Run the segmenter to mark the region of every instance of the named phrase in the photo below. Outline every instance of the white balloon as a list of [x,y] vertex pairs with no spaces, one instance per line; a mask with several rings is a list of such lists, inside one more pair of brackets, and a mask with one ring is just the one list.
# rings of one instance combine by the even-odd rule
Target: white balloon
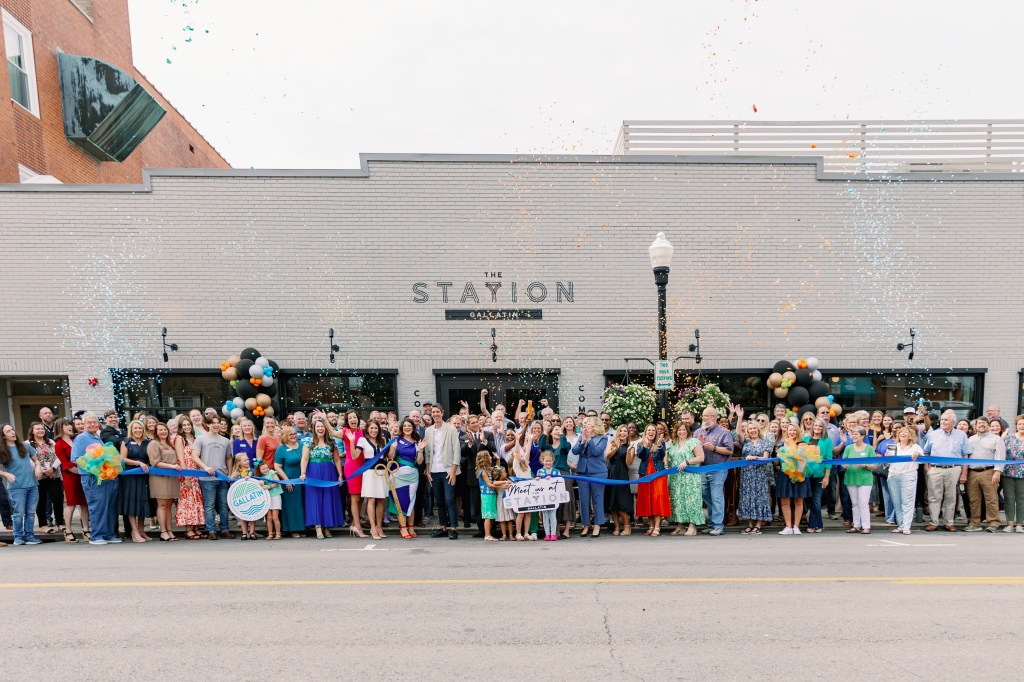
[[240,397],[235,397],[232,401],[237,408],[241,408],[244,407],[244,400]]
[[261,382],[261,386],[266,387],[270,387],[273,383],[273,378],[269,376],[263,376]]
[[232,419],[239,419],[244,416],[244,409],[237,407],[231,411],[230,415]]
[[225,406],[222,406],[221,411],[224,416],[230,416],[230,412],[228,409],[227,405],[223,405]]
[[269,366],[269,360],[265,357],[261,356],[254,361],[255,366],[264,367]]
[[820,363],[817,357],[808,357],[806,360],[807,364],[807,368],[813,371],[820,369]]
[[820,371],[816,369],[812,373],[813,382],[814,381],[822,381],[822,375]]
[[264,375],[262,366],[254,365],[249,368],[249,373],[251,378],[260,378]]

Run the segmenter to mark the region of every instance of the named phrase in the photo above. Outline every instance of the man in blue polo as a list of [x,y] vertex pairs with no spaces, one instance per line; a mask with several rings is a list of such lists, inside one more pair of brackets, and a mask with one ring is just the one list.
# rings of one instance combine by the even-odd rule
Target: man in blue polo
[[[123,542],[115,533],[117,495],[119,482],[117,478],[100,483],[97,478],[85,471],[81,471],[81,481],[87,504],[91,528],[89,544],[96,545],[114,544]],[[75,438],[72,446],[71,461],[75,462],[78,458],[86,454],[86,449],[95,444],[104,445],[100,435],[100,421],[93,412],[85,412],[82,416],[84,431]]]
[[[702,412],[702,428],[698,429],[694,435],[701,443],[705,456],[704,464],[710,465],[730,461],[734,451],[734,444],[731,431],[717,424],[718,412],[715,407],[709,406]],[[708,509],[710,519],[705,534],[720,536],[724,531],[725,504],[724,487],[728,472],[724,470],[700,474],[703,500]]]
[[[937,530],[940,523],[940,512],[946,521],[945,530],[955,533],[954,517],[958,484],[962,475],[966,476],[968,466],[964,465],[947,464],[941,465],[925,464],[928,486],[929,510],[931,521],[924,529],[929,532]],[[973,452],[966,433],[954,428],[957,420],[956,413],[952,410],[945,410],[940,417],[940,427],[929,432],[927,442],[924,448],[924,454],[936,457],[961,459],[969,457]]]

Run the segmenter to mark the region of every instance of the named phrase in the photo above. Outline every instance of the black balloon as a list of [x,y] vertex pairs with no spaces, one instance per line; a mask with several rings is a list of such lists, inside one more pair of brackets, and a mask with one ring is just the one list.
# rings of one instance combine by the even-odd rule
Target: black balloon
[[773,372],[784,373],[789,371],[793,371],[794,368],[791,362],[787,360],[781,360],[773,365]]
[[236,366],[239,382],[246,381],[250,378],[249,370],[254,364],[253,360],[247,359],[242,359]]
[[247,360],[254,361],[261,356],[260,352],[256,349],[251,347],[246,347],[240,354],[240,358],[243,360]]
[[790,406],[795,407],[805,404],[809,401],[809,395],[807,389],[801,386],[794,386],[789,389],[787,400]]
[[[816,407],[812,404],[805,404],[799,409],[798,414],[801,419],[805,413],[809,412],[816,415]],[[810,435],[809,433],[804,435]]]
[[269,360],[268,363],[270,367],[274,370],[274,378],[276,379],[278,374],[280,370],[278,363],[272,360]]
[[246,379],[246,380],[239,379],[236,389],[238,396],[244,400],[250,398],[255,398],[259,390]]
[[796,386],[809,387],[813,380],[813,374],[808,368],[795,369],[796,381]]
[[268,396],[275,397],[278,392],[278,385],[276,381],[273,384],[269,386],[261,388],[262,392],[267,394]]
[[258,422],[258,419],[254,413],[250,410],[245,410],[245,417],[254,422]]
[[831,392],[828,384],[822,381],[814,381],[808,388],[808,393],[812,402],[820,398],[825,397]]
[[278,398],[273,398],[272,401],[271,406],[274,410],[275,416],[280,420],[285,416],[281,412],[280,402]]

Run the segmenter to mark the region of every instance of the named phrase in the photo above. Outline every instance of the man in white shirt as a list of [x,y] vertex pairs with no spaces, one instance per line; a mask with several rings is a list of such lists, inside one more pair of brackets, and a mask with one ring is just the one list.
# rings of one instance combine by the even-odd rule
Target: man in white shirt
[[[981,508],[984,503],[986,515],[984,531],[994,532],[999,529],[998,491],[1003,465],[968,465],[960,478],[960,483],[966,483],[970,509],[969,525],[964,529],[969,532],[981,531]],[[969,442],[972,450],[971,459],[990,460],[1006,460],[1005,441],[990,430],[988,417],[976,419],[974,426],[976,435],[970,437]]]
[[447,536],[451,540],[458,539],[457,527],[458,519],[455,498],[456,479],[460,471],[461,449],[459,439],[459,431],[451,424],[445,422],[443,418],[443,408],[435,404],[432,408],[432,425],[425,430],[426,445],[425,449],[426,475],[434,496],[438,509],[441,528],[431,535],[436,538]]
[[[931,532],[938,529],[940,522],[940,516],[945,518],[946,523],[944,529],[951,532],[957,531],[953,521],[956,504],[956,485],[967,466],[952,464],[935,465],[929,463],[926,467],[928,484],[930,523],[925,527],[925,531]],[[973,454],[966,433],[954,428],[957,420],[954,410],[946,410],[941,415],[939,428],[930,432],[924,450],[925,454],[935,457],[963,459]]]

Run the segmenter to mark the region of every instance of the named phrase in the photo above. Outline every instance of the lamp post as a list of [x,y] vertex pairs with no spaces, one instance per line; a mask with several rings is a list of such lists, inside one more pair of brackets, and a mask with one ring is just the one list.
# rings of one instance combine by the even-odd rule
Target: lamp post
[[[667,360],[667,286],[674,247],[667,239],[663,232],[659,232],[649,248],[649,254],[658,294],[658,334],[659,360]],[[668,406],[667,391],[660,391],[661,419],[666,420]]]

